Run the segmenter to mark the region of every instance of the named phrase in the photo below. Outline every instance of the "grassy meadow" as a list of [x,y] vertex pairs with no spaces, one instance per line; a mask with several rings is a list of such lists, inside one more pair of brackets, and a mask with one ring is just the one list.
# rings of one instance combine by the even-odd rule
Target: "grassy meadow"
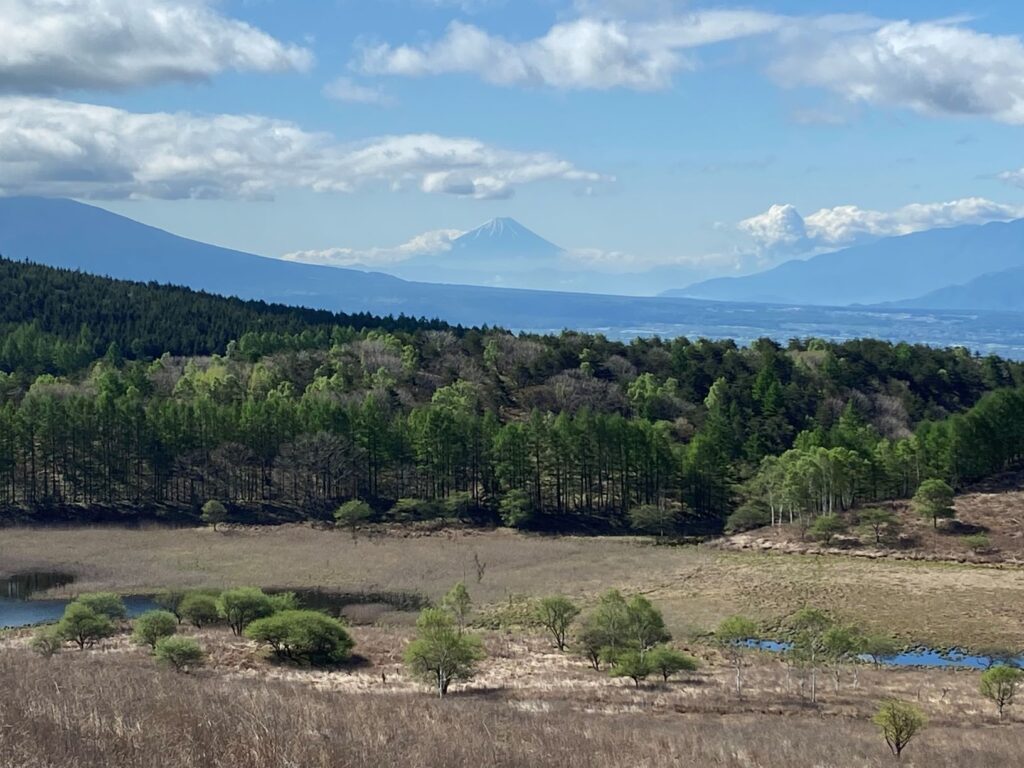
[[941,562],[728,552],[702,547],[657,546],[644,539],[529,536],[508,531],[453,531],[431,534],[352,536],[346,532],[295,525],[270,528],[199,529],[19,528],[0,530],[0,573],[33,570],[71,571],[77,578],[71,592],[106,590],[139,593],[175,588],[257,585],[269,588],[319,588],[348,591],[414,591],[436,600],[457,581],[465,581],[478,605],[498,611],[508,604],[559,592],[586,604],[608,588],[644,593],[664,610],[669,627],[677,636],[711,630],[725,617],[740,612],[771,624],[808,605],[828,610],[839,618],[913,642],[941,647],[1011,645],[1024,635],[1024,612],[1009,609],[1024,604],[1024,570],[1008,565],[975,565]]

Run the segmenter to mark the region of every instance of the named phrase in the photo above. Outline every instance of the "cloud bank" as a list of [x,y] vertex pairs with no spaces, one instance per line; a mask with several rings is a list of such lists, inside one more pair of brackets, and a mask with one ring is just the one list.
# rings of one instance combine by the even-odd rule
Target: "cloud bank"
[[982,198],[972,197],[948,202],[908,205],[893,211],[869,210],[850,205],[822,209],[806,217],[802,216],[793,205],[774,205],[765,212],[740,222],[739,229],[751,238],[761,254],[779,256],[807,254],[850,246],[884,237],[904,235],[931,229],[1010,220],[1024,217],[1024,207],[1005,205]]
[[454,21],[440,39],[417,46],[381,44],[364,48],[356,66],[367,75],[421,76],[447,74],[478,74],[483,80],[500,86],[540,85],[563,89],[608,89],[618,87],[646,90],[667,88],[674,73],[694,65],[684,52],[706,45],[777,30],[782,21],[779,16],[751,11],[703,11],[665,21],[637,23],[598,17],[584,17],[552,26],[544,36],[521,42],[511,41],[470,24]]
[[119,89],[176,81],[200,81],[227,70],[268,72],[309,69],[314,58],[309,50],[282,42],[246,23],[221,15],[210,2],[199,0],[0,0],[0,91],[45,94],[72,89]]
[[297,251],[285,254],[281,258],[288,261],[339,267],[346,266],[383,266],[402,262],[423,255],[438,255],[450,250],[454,240],[464,234],[462,230],[446,229],[427,232],[413,238],[407,242],[395,247],[376,247],[364,249],[344,248],[334,248]]
[[282,188],[300,188],[323,192],[347,192],[374,184],[482,199],[509,197],[524,184],[555,180],[597,183],[606,178],[548,153],[507,150],[473,139],[424,134],[382,136],[351,144],[339,144],[330,135],[306,132],[292,122],[253,115],[197,115],[189,113],[134,113],[114,108],[52,99],[0,97],[0,194],[56,196],[102,199],[137,198],[268,198]]

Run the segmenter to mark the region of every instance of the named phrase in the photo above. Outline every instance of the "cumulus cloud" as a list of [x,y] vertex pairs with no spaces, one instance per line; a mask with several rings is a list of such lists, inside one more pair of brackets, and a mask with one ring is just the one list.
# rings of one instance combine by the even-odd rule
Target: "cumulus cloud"
[[925,204],[912,204],[889,212],[864,209],[851,205],[822,209],[804,218],[793,205],[773,205],[768,211],[740,222],[739,228],[753,240],[761,253],[772,255],[794,255],[844,247],[883,237],[904,235],[930,229],[1009,220],[1024,217],[1024,207],[1011,206],[975,197],[946,202]]
[[312,64],[312,54],[307,49],[283,43],[246,23],[223,16],[206,0],[0,0],[0,89],[10,92],[47,94],[66,89],[95,88],[124,88],[165,82],[201,80],[225,70],[254,71],[304,70]]
[[390,106],[394,103],[392,99],[382,92],[380,88],[361,84],[348,77],[343,76],[337,78],[325,86],[323,90],[324,95],[334,100],[380,106]]
[[653,22],[631,22],[599,17],[584,17],[552,26],[542,37],[517,43],[462,22],[453,22],[441,39],[418,46],[381,44],[364,48],[357,66],[367,74],[413,76],[459,73],[477,74],[485,80],[498,85],[540,85],[563,89],[607,89],[619,87],[646,90],[666,88],[676,72],[694,65],[685,52],[705,45],[769,32],[780,28],[782,17],[755,11],[706,11]]
[[777,80],[786,85],[802,85],[826,88],[853,102],[907,108],[924,114],[986,116],[1010,124],[1024,124],[1024,44],[1019,36],[985,34],[956,23],[898,21],[881,25],[875,30],[812,36],[796,30],[787,36],[783,54],[771,69]]
[[564,180],[596,183],[606,178],[547,153],[506,150],[473,139],[424,134],[384,136],[352,144],[339,144],[326,134],[306,132],[292,122],[253,115],[198,115],[187,113],[132,113],[120,109],[51,99],[0,97],[0,193],[108,199],[139,197],[168,199],[187,198],[265,198],[286,187],[343,192],[376,183],[395,189],[417,188],[427,193],[444,193],[484,199],[508,197],[521,185],[548,180]]
[[282,255],[283,260],[330,266],[380,266],[403,262],[418,256],[440,254],[450,250],[452,242],[465,233],[459,230],[435,230],[418,235],[405,243],[391,248],[379,247],[365,249],[337,248],[298,251]]

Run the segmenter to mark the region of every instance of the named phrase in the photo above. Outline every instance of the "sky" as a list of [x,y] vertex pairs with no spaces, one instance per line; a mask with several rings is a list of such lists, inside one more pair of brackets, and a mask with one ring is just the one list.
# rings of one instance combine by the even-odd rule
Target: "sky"
[[338,264],[387,265],[445,245],[451,237],[494,217],[511,217],[565,249],[573,268],[616,274],[673,265],[700,277],[743,273],[874,238],[938,227],[1024,217],[1024,4],[1017,2],[782,0],[739,3],[631,0],[0,0],[0,194],[73,197],[192,238],[265,255]]

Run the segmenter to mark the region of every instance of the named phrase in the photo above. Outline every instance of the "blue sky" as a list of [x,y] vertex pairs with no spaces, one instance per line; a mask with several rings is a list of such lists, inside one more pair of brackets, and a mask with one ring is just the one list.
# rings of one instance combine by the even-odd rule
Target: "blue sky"
[[0,144],[0,192],[77,197],[187,236],[275,257],[304,251],[306,260],[387,265],[437,238],[413,239],[436,230],[466,230],[494,216],[510,216],[572,252],[574,268],[615,272],[675,263],[699,276],[732,274],[876,237],[934,227],[1024,216],[1021,134],[1024,126],[1024,8],[1017,2],[751,2],[743,4],[631,0],[292,0],[0,0]]

